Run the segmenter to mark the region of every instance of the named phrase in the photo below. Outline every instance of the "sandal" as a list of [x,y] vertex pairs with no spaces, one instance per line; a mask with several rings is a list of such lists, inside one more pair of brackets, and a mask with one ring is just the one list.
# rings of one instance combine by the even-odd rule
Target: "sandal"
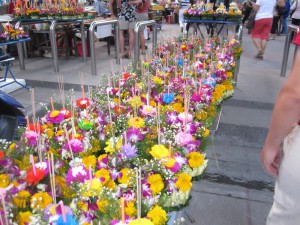
[[131,54],[130,56],[127,52],[125,55],[124,54],[122,58],[125,59],[125,58],[128,59],[132,59]]

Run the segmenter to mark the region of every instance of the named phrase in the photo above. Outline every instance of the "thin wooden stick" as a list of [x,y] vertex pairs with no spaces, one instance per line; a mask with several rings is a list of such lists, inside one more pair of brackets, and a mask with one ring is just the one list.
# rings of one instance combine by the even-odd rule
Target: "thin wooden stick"
[[33,116],[33,122],[34,124],[36,120],[36,116],[35,103],[35,99],[34,88],[32,88],[30,89],[31,99],[32,108]]

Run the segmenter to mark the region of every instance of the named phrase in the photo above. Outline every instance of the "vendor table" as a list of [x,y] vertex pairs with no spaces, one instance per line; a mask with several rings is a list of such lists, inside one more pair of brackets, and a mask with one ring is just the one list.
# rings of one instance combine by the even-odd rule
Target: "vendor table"
[[13,41],[4,42],[0,43],[0,46],[5,46],[10,45],[17,44],[18,56],[19,54],[20,68],[23,70],[25,70],[24,55],[23,48],[22,44],[30,40],[30,38],[23,38],[25,39],[11,40]]
[[58,54],[56,42],[56,29],[57,25],[62,24],[71,24],[69,23],[76,24],[80,24],[81,37],[82,41],[82,51],[83,61],[86,62],[86,52],[85,43],[86,43],[85,39],[85,35],[84,20],[89,19],[91,18],[78,18],[76,19],[26,19],[18,20],[16,23],[15,27],[17,28],[21,26],[22,25],[34,24],[41,23],[49,23],[50,25],[50,37],[51,47],[53,62],[54,70],[55,72],[59,72],[58,63]]
[[[242,25],[241,21],[236,21],[218,20],[201,20],[185,19],[184,22],[185,32],[187,32],[187,31],[186,27],[188,23],[191,24],[196,24],[197,28],[197,32],[199,30],[201,36],[203,39],[203,35],[200,28],[199,27],[200,24],[204,24],[206,28],[207,32],[210,36],[213,36],[215,33],[217,36],[221,33],[225,26],[239,26],[239,29],[237,30],[241,30],[242,29]],[[217,25],[222,25],[218,27],[220,28],[218,29],[217,30]]]

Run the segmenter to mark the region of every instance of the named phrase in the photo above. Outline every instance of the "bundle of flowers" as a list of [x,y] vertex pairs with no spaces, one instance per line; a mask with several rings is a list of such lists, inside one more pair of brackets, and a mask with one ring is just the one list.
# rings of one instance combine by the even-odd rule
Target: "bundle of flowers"
[[31,7],[26,10],[26,14],[28,18],[35,19],[39,18],[40,10],[40,9],[33,7]]
[[0,40],[1,42],[5,42],[15,40],[24,38],[28,38],[28,34],[24,32],[23,27],[20,27],[16,29],[8,22],[9,23],[4,24],[3,29],[4,27],[4,31],[0,34]]
[[33,225],[60,224],[78,224],[82,225],[95,224],[163,225],[168,223],[168,212],[188,204],[193,178],[200,176],[204,171],[208,162],[205,158],[205,143],[212,123],[220,103],[233,94],[232,75],[235,65],[233,53],[238,41],[222,42],[215,38],[205,42],[196,38],[179,42],[173,39],[160,43],[151,60],[140,62],[135,69],[128,67],[117,80],[108,78],[107,88],[102,84],[86,96],[83,88],[82,97],[75,101],[73,97],[62,101],[62,109],[52,103],[51,108],[44,117],[31,123],[20,133],[21,137],[19,141],[12,143],[0,142],[0,162],[1,170],[0,181],[2,204],[1,213],[3,220],[2,225],[8,220],[12,223]]
[[237,4],[238,3],[233,2],[231,4],[230,2],[229,12],[228,10],[227,16],[227,20],[236,21],[240,21],[242,18],[242,12],[239,8]]
[[222,2],[219,7],[216,9],[214,15],[215,13],[215,20],[224,20],[226,19],[227,11],[225,6]]

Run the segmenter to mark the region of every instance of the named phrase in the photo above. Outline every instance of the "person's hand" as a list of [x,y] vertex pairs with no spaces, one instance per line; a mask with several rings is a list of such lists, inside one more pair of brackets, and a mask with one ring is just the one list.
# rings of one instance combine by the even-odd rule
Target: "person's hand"
[[112,15],[107,18],[112,20],[117,18],[116,17],[115,15],[114,15]]
[[262,150],[260,156],[261,161],[263,169],[265,170],[265,172],[276,177],[278,176],[278,171],[281,158],[281,147],[279,146],[275,148],[270,148],[265,145]]

